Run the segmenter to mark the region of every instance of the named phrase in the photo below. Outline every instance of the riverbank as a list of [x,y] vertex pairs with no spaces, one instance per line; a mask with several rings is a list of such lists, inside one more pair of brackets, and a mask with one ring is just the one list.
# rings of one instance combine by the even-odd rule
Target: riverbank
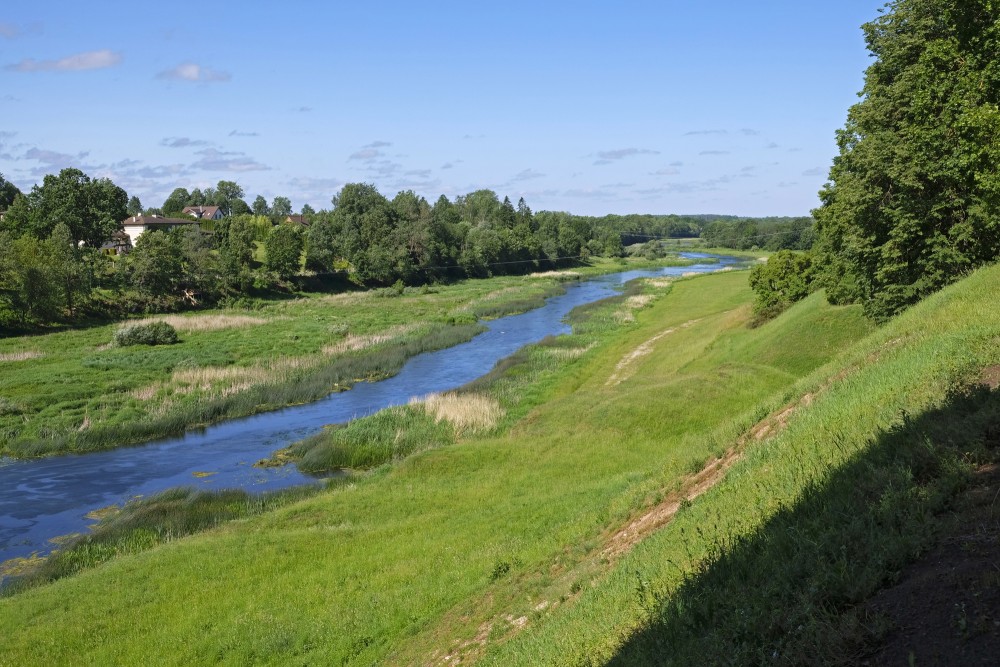
[[[530,348],[484,386],[467,388],[499,403],[505,412],[492,431],[458,435],[453,444],[414,454],[393,465],[381,465],[352,483],[284,508],[156,548],[0,602],[0,630],[13,639],[7,650],[11,660],[58,661],[70,655],[122,662],[163,654],[182,662],[233,661],[428,662],[463,653],[474,655],[577,600],[616,559],[600,559],[606,537],[710,461],[772,408],[785,401],[795,382],[862,336],[867,327],[855,308],[830,308],[814,297],[776,321],[753,331],[745,328],[751,296],[744,273],[725,273],[691,280],[651,282],[643,291],[592,308],[573,336]],[[85,619],[107,619],[98,628]]]
[[339,294],[305,294],[293,299],[247,303],[249,310],[215,310],[180,316],[155,316],[176,326],[181,338],[177,345],[117,348],[110,345],[117,324],[0,341],[0,455],[21,458],[71,452],[88,452],[141,442],[230,418],[315,400],[333,391],[346,389],[360,379],[376,379],[394,374],[411,355],[454,345],[478,334],[477,320],[537,308],[547,297],[561,292],[566,281],[634,268],[690,263],[676,259],[660,262],[595,259],[589,266],[528,276],[470,280],[434,287],[361,291]]

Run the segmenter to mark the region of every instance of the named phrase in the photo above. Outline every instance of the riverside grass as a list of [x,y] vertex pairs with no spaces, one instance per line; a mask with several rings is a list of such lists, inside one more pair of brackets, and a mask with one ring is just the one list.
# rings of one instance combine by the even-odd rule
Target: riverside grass
[[[166,321],[182,334],[178,344],[156,348],[110,348],[116,324],[24,337],[0,338],[0,396],[6,409],[0,409],[0,455],[24,457],[105,449],[134,443],[226,418],[313,400],[357,381],[395,373],[404,360],[399,345],[407,355],[455,344],[472,336],[477,317],[494,317],[536,307],[549,295],[559,291],[565,276],[543,278],[506,277],[463,281],[454,284],[401,290],[370,290],[331,295],[312,294],[286,300],[248,302],[254,312],[218,310],[186,315],[156,316],[139,322]],[[657,265],[647,262],[599,260],[574,270],[583,276]],[[388,333],[395,349],[357,343],[372,340],[388,341]],[[658,265],[687,263],[674,258]],[[196,375],[202,382],[185,381]]]
[[[291,505],[132,555],[0,601],[0,664],[119,663],[285,663],[350,664],[439,662],[459,651],[473,652],[561,611],[599,580],[606,565],[595,559],[605,536],[654,501],[794,393],[795,383],[867,333],[868,326],[856,308],[833,308],[814,296],[762,328],[746,330],[751,294],[744,274],[730,273],[679,281],[659,288],[665,295],[637,310],[634,324],[618,321],[623,297],[576,312],[573,336],[550,340],[521,352],[464,391],[484,393],[500,403],[506,413],[494,432],[418,453]],[[606,383],[621,359],[665,330],[693,320],[698,323],[659,339],[632,376],[611,388]],[[538,664],[531,652],[513,655],[515,661]]]

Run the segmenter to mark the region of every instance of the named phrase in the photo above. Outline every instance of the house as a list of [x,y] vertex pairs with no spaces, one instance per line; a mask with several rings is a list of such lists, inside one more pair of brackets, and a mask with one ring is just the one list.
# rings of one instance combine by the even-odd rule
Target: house
[[131,237],[125,232],[120,230],[113,233],[110,239],[100,247],[100,253],[107,255],[120,255],[127,254],[132,248]]
[[284,222],[288,224],[297,224],[303,226],[309,226],[310,222],[306,215],[289,215],[285,218]]
[[129,238],[130,245],[134,245],[138,236],[147,231],[154,229],[168,230],[178,226],[198,225],[198,221],[187,218],[168,218],[157,215],[140,215],[131,217],[122,222],[123,231]]
[[188,206],[183,209],[183,213],[199,219],[208,220],[220,220],[223,216],[220,206]]

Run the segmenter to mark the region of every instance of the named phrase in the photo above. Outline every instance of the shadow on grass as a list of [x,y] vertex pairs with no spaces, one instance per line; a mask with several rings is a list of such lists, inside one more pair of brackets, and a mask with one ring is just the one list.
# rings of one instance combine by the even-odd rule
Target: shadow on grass
[[780,511],[754,534],[714,546],[713,553],[672,595],[656,598],[649,624],[630,638],[608,665],[643,665],[858,664],[882,643],[891,623],[885,617],[876,615],[863,602],[881,589],[897,582],[901,569],[933,546],[951,509],[967,487],[976,468],[1000,458],[1000,393],[982,385],[952,393],[942,407],[917,416],[905,415],[900,426],[879,435],[869,447],[807,489],[794,507]]

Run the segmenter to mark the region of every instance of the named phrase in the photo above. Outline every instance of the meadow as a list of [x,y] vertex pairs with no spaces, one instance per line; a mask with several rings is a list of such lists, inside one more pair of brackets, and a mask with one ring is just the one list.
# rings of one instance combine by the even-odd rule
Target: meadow
[[[632,543],[616,535],[651,509],[683,492],[693,477],[714,464],[760,423],[834,366],[818,371],[871,330],[856,307],[831,307],[817,294],[763,327],[747,329],[751,295],[743,272],[675,281],[643,281],[621,296],[574,312],[574,335],[546,340],[505,360],[488,376],[444,398],[433,398],[339,428],[358,437],[329,442],[369,447],[373,454],[349,480],[314,496],[106,562],[49,584],[0,600],[0,632],[10,639],[0,653],[0,664],[51,664],[79,658],[94,662],[366,664],[448,662],[479,657],[526,664],[579,662],[580,655],[611,655],[649,616],[651,605],[635,605],[636,578],[629,576],[622,591],[611,584]],[[595,611],[601,623],[567,632],[555,651],[539,652],[562,622],[569,622],[607,587],[625,596],[618,605]],[[412,450],[384,453],[386,431],[394,441],[415,443]],[[469,422],[466,401],[493,418]],[[407,436],[410,430],[435,433],[438,439]]]
[[[477,321],[538,307],[547,296],[561,292],[563,282],[588,275],[651,265],[640,261],[598,260],[570,272],[555,272],[533,277],[502,277],[420,288],[389,288],[333,294],[304,293],[286,299],[240,300],[241,308],[149,317],[139,322],[164,321],[175,327],[181,341],[173,345],[117,347],[111,344],[118,323],[37,335],[0,338],[0,456],[29,457],[68,452],[84,452],[136,443],[212,422],[312,400],[346,388],[358,380],[379,378],[396,373],[409,356],[466,341],[481,331]],[[658,264],[685,263],[675,258]]]

